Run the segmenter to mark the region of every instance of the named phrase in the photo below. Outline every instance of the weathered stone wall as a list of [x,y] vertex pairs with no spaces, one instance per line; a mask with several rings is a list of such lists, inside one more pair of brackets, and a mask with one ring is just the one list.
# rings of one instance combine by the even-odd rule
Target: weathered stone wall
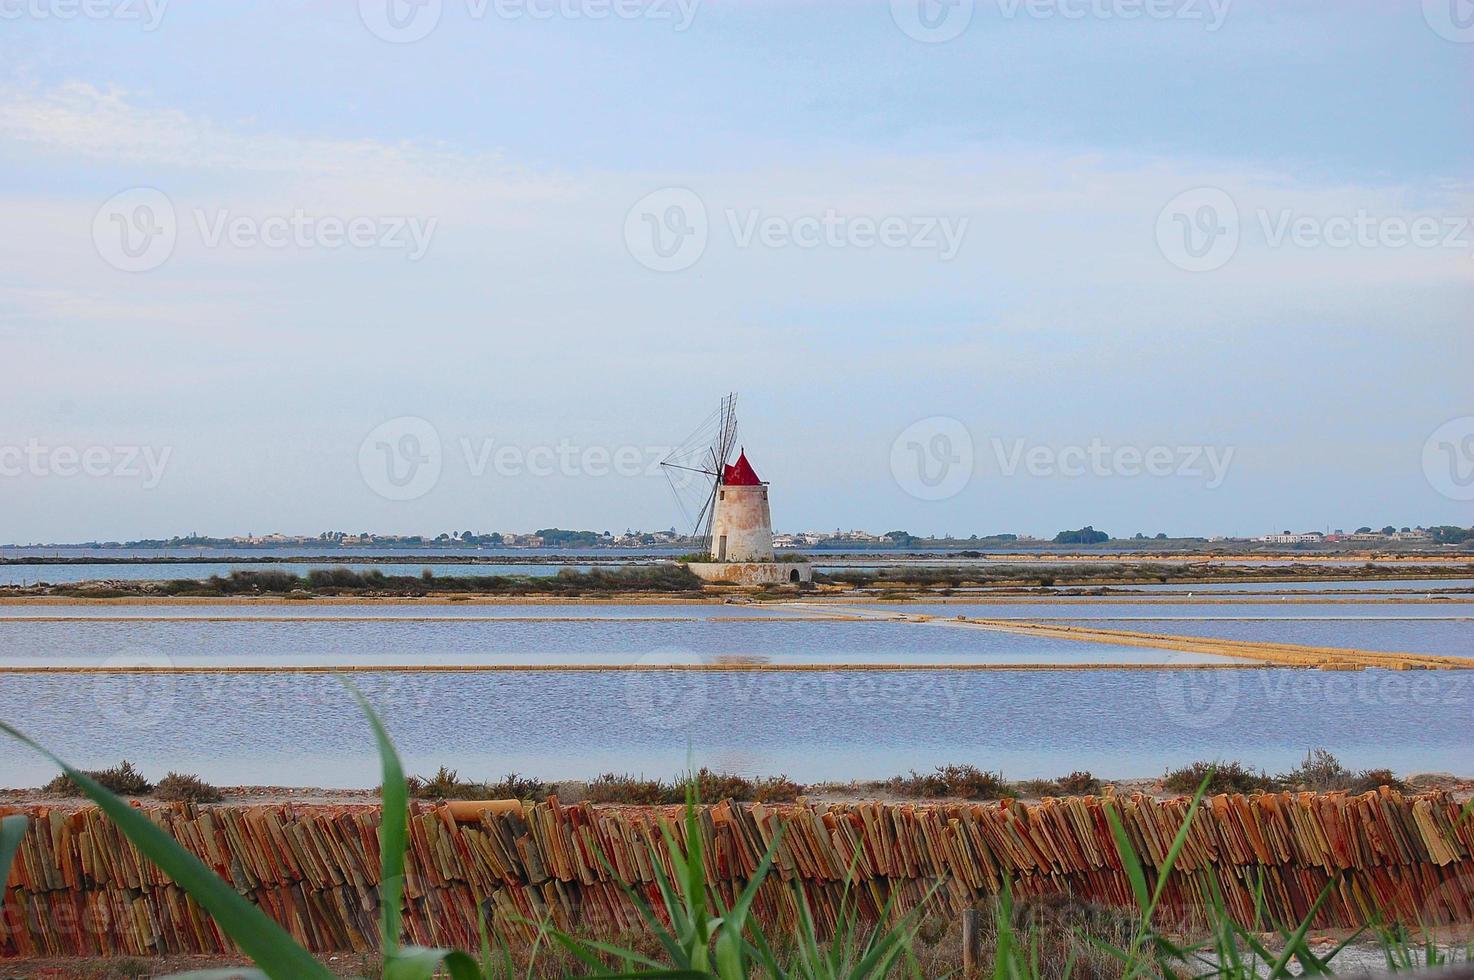
[[715,507],[712,530],[712,557],[718,561],[735,562],[770,562],[774,559],[772,526],[767,486],[726,485],[719,488]]
[[707,582],[756,586],[786,584],[791,585],[812,582],[813,566],[806,562],[768,562],[733,562],[691,563],[687,566],[698,577]]

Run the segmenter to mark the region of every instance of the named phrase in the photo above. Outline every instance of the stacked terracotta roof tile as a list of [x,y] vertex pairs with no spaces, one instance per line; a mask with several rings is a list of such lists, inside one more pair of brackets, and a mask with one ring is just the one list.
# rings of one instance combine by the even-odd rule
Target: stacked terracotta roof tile
[[[801,889],[821,928],[835,922],[851,868],[856,881],[849,898],[868,917],[928,901],[941,916],[988,899],[1006,878],[1018,899],[1063,892],[1097,905],[1130,906],[1132,895],[1099,797],[1015,804],[712,805],[699,809],[709,887],[728,902],[740,891],[783,825],[772,874],[754,907],[773,923],[792,922]],[[1336,883],[1316,922],[1323,927],[1363,925],[1375,916],[1407,923],[1474,920],[1474,823],[1444,794],[1405,796],[1386,790],[1361,796],[1298,794],[1221,796],[1205,801],[1166,889],[1162,916],[1190,916],[1200,907],[1211,869],[1234,916],[1253,922],[1255,888],[1262,888],[1265,926],[1299,922],[1329,880]],[[479,917],[489,914],[502,933],[529,935],[528,919],[594,935],[637,930],[638,917],[615,875],[659,905],[652,861],[668,862],[659,827],[685,838],[681,808],[593,808],[545,803],[457,822],[449,808],[417,804],[412,813],[405,925],[411,941],[476,948]],[[33,818],[5,891],[0,956],[211,953],[232,948],[220,929],[94,808],[4,808]],[[377,807],[290,805],[241,807],[157,806],[146,811],[154,821],[317,952],[362,951],[377,945]],[[1188,809],[1188,800],[1115,799],[1133,845],[1150,872],[1160,865]]]

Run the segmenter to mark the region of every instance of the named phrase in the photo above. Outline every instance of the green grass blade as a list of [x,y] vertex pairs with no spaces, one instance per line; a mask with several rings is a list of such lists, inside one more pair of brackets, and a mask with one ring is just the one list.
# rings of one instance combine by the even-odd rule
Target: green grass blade
[[1244,965],[1231,918],[1228,914],[1226,905],[1216,873],[1209,867],[1206,888],[1208,893],[1206,906],[1209,910],[1210,926],[1212,930],[1216,954],[1219,961],[1231,968],[1235,975],[1243,975]]
[[1274,977],[1283,975],[1286,966],[1291,958],[1296,958],[1307,971],[1314,970],[1319,966],[1319,972],[1325,972],[1324,968],[1305,943],[1305,938],[1313,924],[1314,918],[1333,892],[1335,883],[1334,878],[1329,880],[1293,934],[1287,938],[1285,947],[1279,958],[1272,964],[1269,976]]
[[406,947],[385,961],[384,980],[431,980],[443,971],[453,980],[481,980],[475,960],[467,953],[457,950],[434,949],[421,947]]
[[1154,913],[1164,891],[1171,872],[1177,861],[1189,835],[1194,818],[1199,808],[1212,776],[1211,772],[1204,778],[1193,797],[1181,827],[1175,837],[1162,865],[1157,870],[1157,883],[1144,917],[1149,921]]
[[22,815],[13,815],[0,820],[0,893],[4,893],[14,857],[25,834],[28,824],[27,818]]
[[694,778],[689,789],[685,816],[686,834],[686,883],[689,894],[688,898],[693,920],[702,931],[699,937],[703,942],[709,937],[705,927],[710,920],[706,898],[706,882],[703,847],[700,823],[697,817],[697,802]]
[[724,974],[741,968],[743,958],[741,940],[746,927],[750,909],[763,883],[771,871],[774,853],[779,845],[785,827],[780,825],[779,829],[761,861],[731,909],[726,911],[718,940],[717,951],[718,969]]
[[[537,960],[541,949],[549,934],[553,913],[553,909],[550,905],[539,924],[538,930],[528,954],[528,963],[526,973],[526,980],[533,980],[536,970]],[[509,978],[514,975],[510,970]]]
[[[556,943],[593,970],[592,976],[603,975],[606,969],[604,965],[594,954],[592,948],[586,948],[582,942],[569,935],[558,930],[550,930],[549,933]],[[619,949],[614,955],[622,956],[627,952]]]
[[331,980],[332,974],[315,958],[293,940],[289,933],[253,904],[237,893],[229,884],[180,845],[148,817],[8,724],[0,722],[0,731],[41,753],[62,769],[88,797],[92,799],[125,836],[207,912],[248,958],[275,980],[303,980],[310,977]]
[[754,921],[748,932],[750,949],[753,956],[761,968],[761,975],[778,980],[785,980],[786,975],[779,963],[758,922]]
[[584,962],[594,967],[602,974],[605,968],[595,954],[602,953],[628,961],[641,964],[655,970],[669,969],[666,966],[635,951],[612,944],[590,939],[579,939],[555,929],[549,928],[548,934]]
[[340,682],[353,696],[367,717],[374,732],[382,770],[382,802],[379,835],[381,867],[380,888],[381,910],[381,939],[384,955],[390,959],[399,948],[402,925],[402,901],[404,881],[404,858],[407,839],[408,789],[400,759],[379,717],[365,697],[347,678],[339,677]]
[[[688,945],[694,932],[694,925],[691,921],[683,896],[677,894],[660,861],[659,856],[652,844],[652,871],[666,911],[672,923],[672,932],[678,950],[672,954],[679,968],[688,968],[693,966],[689,958]],[[675,846],[673,839],[666,828],[661,826],[667,848]],[[682,866],[678,859],[675,867],[678,871]]]
[[713,975],[706,970],[661,968],[650,970],[595,974],[595,976],[607,980],[658,980],[658,978],[669,978],[669,980],[712,980]]
[[1120,860],[1127,875],[1140,912],[1146,912],[1150,898],[1142,865],[1136,854],[1114,803],[1102,807],[1110,826]]
[[717,975],[727,980],[744,980],[748,972],[746,960],[749,946],[744,939],[750,905],[769,867],[766,856],[733,907],[725,912],[716,935],[713,964]]
[[[649,930],[659,943],[674,960],[679,960],[683,954],[677,938],[655,915],[644,895],[638,893],[625,881],[608,861],[602,851],[597,851],[596,855],[601,865],[635,908]],[[658,855],[652,845],[650,852],[652,864],[658,863]]]
[[1323,958],[1323,962],[1329,963],[1344,950],[1358,942],[1364,934],[1368,931],[1370,927],[1364,925],[1359,928],[1334,946],[1330,952]]

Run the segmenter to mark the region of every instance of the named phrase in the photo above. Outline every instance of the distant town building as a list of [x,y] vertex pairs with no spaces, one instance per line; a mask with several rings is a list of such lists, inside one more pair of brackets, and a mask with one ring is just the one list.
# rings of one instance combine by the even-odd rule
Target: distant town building
[[1324,540],[1324,535],[1320,532],[1312,532],[1292,533],[1287,531],[1282,533],[1265,535],[1252,539],[1253,541],[1266,543],[1283,544],[1315,543]]

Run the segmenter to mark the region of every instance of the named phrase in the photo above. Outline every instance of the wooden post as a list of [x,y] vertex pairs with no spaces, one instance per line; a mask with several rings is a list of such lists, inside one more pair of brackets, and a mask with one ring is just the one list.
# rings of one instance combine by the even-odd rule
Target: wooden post
[[980,957],[980,944],[979,913],[977,909],[971,908],[962,911],[962,959],[964,976],[975,975]]

